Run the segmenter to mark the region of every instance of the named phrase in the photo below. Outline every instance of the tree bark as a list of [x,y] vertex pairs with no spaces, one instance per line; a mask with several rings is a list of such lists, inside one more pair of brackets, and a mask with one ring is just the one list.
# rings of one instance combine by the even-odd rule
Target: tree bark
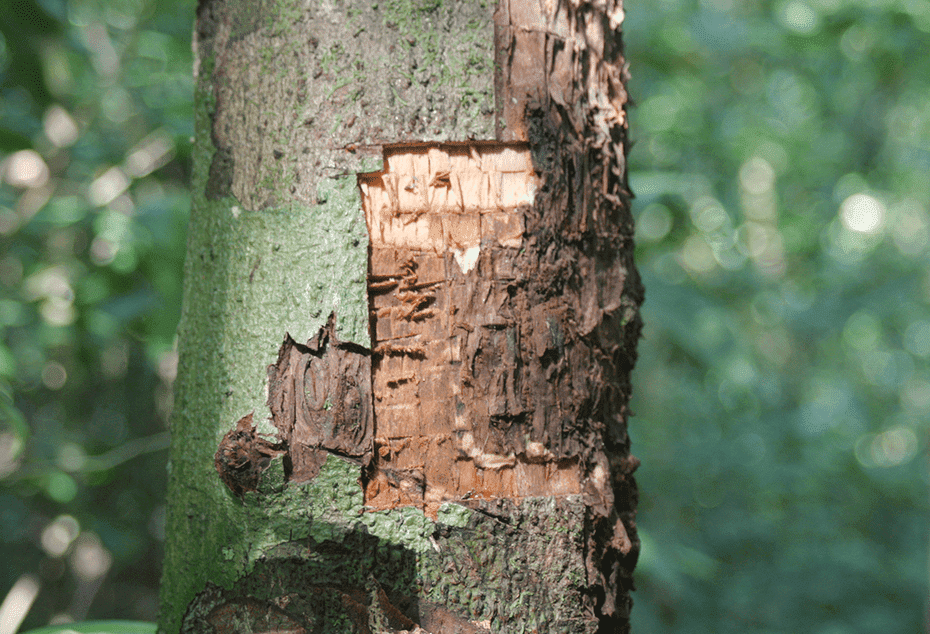
[[201,1],[198,11],[195,167],[170,466],[167,544],[159,628],[164,632],[522,632],[628,632],[632,573],[639,547],[635,526],[636,490],[626,425],[642,290],[633,262],[632,225],[626,176],[626,70],[620,42],[620,0],[503,0],[496,6],[477,0]]

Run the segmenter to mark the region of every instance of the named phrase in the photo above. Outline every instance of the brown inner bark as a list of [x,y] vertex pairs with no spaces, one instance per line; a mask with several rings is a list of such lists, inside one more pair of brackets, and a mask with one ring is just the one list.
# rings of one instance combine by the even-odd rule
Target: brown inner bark
[[527,346],[547,351],[548,336],[536,341],[520,341],[522,310],[510,301],[518,273],[516,261],[524,245],[524,212],[532,203],[538,183],[527,144],[482,143],[405,145],[385,148],[385,170],[358,177],[371,240],[369,291],[373,353],[372,363],[375,431],[374,459],[365,490],[366,504],[379,510],[412,504],[433,515],[441,502],[473,498],[486,499],[579,493],[581,489],[578,461],[554,456],[543,442],[526,437],[515,440],[507,436],[516,418],[524,420],[531,410],[521,388],[521,358]]

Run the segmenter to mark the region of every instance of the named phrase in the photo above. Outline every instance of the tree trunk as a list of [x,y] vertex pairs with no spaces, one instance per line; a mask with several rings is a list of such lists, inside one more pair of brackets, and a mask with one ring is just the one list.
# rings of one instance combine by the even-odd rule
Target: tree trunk
[[201,1],[198,11],[195,167],[170,468],[168,530],[160,625],[162,632],[465,632],[626,632],[638,542],[635,529],[636,491],[626,426],[642,290],[633,262],[632,226],[626,177],[626,71],[620,44],[621,0],[502,0],[496,8],[481,0]]

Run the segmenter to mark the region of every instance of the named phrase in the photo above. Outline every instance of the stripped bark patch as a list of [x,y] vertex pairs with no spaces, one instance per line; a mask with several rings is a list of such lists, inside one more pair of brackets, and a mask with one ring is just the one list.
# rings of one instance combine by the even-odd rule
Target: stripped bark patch
[[[548,380],[550,389],[535,406],[533,415],[551,440],[549,451],[564,456],[576,455],[582,465],[586,511],[586,577],[599,623],[598,632],[628,632],[633,570],[639,551],[635,517],[638,495],[633,473],[638,463],[631,455],[627,427],[631,389],[630,378],[641,328],[639,311],[644,291],[633,261],[634,230],[626,166],[628,145],[627,84],[629,74],[619,30],[624,17],[623,1],[538,2],[533,0],[500,0],[495,11],[495,88],[498,120],[497,135],[501,141],[528,141],[543,181],[526,219],[527,265],[537,281],[527,292],[535,323],[551,326],[548,338],[542,327],[535,330],[538,363],[526,369],[523,375]],[[553,418],[561,429],[554,435]]]
[[538,274],[527,255],[526,218],[539,184],[527,144],[483,143],[386,147],[384,171],[358,177],[371,239],[369,294],[374,352],[372,377],[375,413],[375,456],[366,487],[366,504],[377,509],[416,504],[432,515],[440,503],[448,500],[514,498],[575,494],[582,491],[582,474],[574,443],[563,442],[562,421],[548,406],[546,377],[526,381],[536,358],[568,362],[564,321],[569,316],[557,297],[533,307],[527,293]]

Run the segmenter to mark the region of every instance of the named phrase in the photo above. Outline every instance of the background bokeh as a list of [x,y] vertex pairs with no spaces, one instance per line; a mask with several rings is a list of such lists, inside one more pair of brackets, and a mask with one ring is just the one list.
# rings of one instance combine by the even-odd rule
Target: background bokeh
[[[907,633],[926,631],[928,480],[925,451],[930,407],[930,1],[913,0],[628,0],[625,39],[633,80],[631,178],[638,221],[638,257],[647,292],[631,432],[640,467],[642,556],[638,567],[634,632]],[[21,606],[35,597],[24,627],[70,618],[155,619],[162,547],[167,433],[188,206],[192,96],[190,35],[195,7],[191,0],[0,0],[0,579],[0,595]]]
[[122,618],[154,620],[162,555],[168,419],[175,366],[174,341],[178,318],[189,198],[188,187],[192,125],[191,35],[195,3],[172,0],[1,0],[0,5],[0,326],[3,334],[0,346],[0,597],[10,594],[21,605],[39,590],[24,627],[46,625],[51,619]]
[[927,258],[930,199],[930,3],[923,0],[694,0],[628,1],[625,35],[637,108],[632,113],[631,185],[636,195],[638,260],[647,291],[631,427],[635,453],[641,457],[639,525],[643,542],[634,612],[635,632],[805,632],[817,634],[926,631],[928,491],[926,452],[930,390],[930,271]]

